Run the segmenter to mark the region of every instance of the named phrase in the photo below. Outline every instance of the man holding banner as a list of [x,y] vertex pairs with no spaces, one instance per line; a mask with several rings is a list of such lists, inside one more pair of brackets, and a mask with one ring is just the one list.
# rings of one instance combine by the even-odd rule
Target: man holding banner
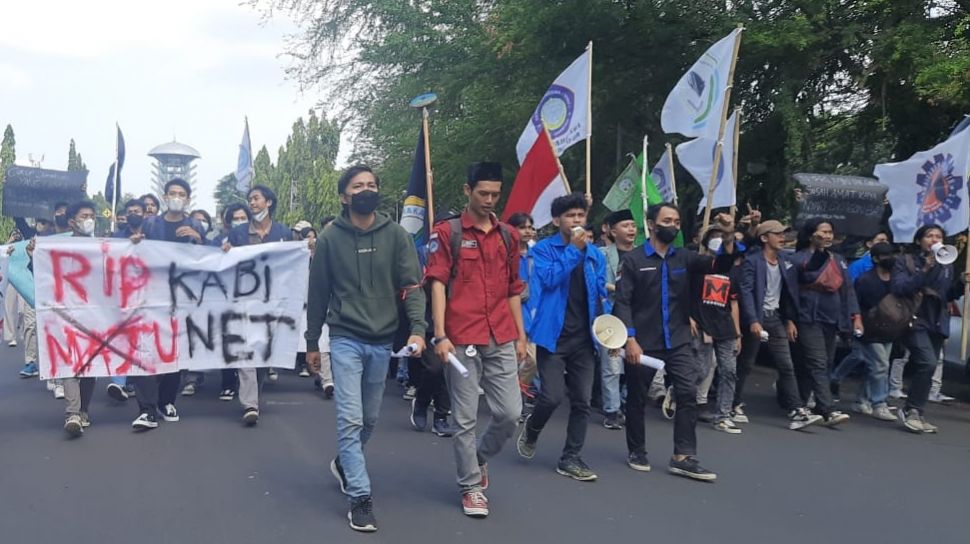
[[[144,239],[183,243],[201,244],[204,240],[204,232],[199,222],[187,215],[186,210],[191,197],[191,187],[188,182],[179,178],[174,178],[166,183],[164,187],[167,210],[162,216],[152,217],[145,221],[141,233],[133,234],[130,239],[134,244]],[[179,422],[179,416],[174,404],[180,383],[179,371],[160,375],[132,377],[132,380],[136,393],[140,414],[132,423],[133,429],[141,431],[157,428],[156,412],[160,413],[166,422]]]
[[411,235],[386,215],[376,211],[380,198],[380,180],[369,167],[359,165],[350,168],[341,175],[336,186],[345,211],[319,237],[311,267],[307,316],[307,362],[312,372],[319,371],[321,358],[319,344],[324,321],[329,325],[332,373],[334,380],[339,454],[330,464],[331,471],[340,483],[341,491],[350,498],[351,508],[348,517],[352,529],[369,533],[377,530],[363,449],[375,429],[381,405],[393,340],[398,327],[398,305],[403,304],[411,324],[407,345],[413,345],[412,357],[420,357],[424,347],[426,298],[420,285],[422,274]]

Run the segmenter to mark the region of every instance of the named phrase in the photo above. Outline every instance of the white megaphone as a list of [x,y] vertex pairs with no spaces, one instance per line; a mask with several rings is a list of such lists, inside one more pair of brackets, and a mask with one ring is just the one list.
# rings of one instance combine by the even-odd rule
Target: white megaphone
[[946,265],[951,264],[957,260],[958,256],[958,251],[956,247],[951,245],[945,245],[939,241],[931,247],[936,260],[940,264]]
[[628,337],[626,325],[618,318],[612,315],[604,314],[595,319],[592,326],[592,331],[595,339],[604,347],[611,350],[619,349],[625,346]]

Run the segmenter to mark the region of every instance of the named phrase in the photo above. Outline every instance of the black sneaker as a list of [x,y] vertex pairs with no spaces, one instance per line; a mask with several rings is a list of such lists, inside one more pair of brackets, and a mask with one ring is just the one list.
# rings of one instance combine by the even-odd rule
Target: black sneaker
[[789,430],[799,430],[806,427],[820,422],[823,420],[822,416],[808,412],[808,410],[804,408],[800,408],[789,413],[790,422],[789,423]]
[[419,407],[416,398],[411,400],[411,407],[410,420],[412,427],[415,431],[424,432],[427,428],[428,421],[427,412],[427,407]]
[[243,416],[243,421],[246,426],[254,426],[258,423],[259,417],[259,413],[258,409],[250,407],[245,410]]
[[531,414],[526,418],[522,424],[516,444],[517,451],[520,456],[527,459],[531,459],[534,457],[536,449],[536,438],[530,441],[529,438],[528,426],[531,419]]
[[559,460],[557,467],[556,472],[560,474],[574,479],[580,481],[595,481],[598,477],[579,456]]
[[833,381],[830,384],[830,391],[832,398],[833,403],[837,403],[840,402],[840,383]]
[[606,412],[605,417],[603,424],[606,429],[615,430],[621,430],[625,427],[618,412]]
[[453,436],[454,432],[447,418],[448,417],[435,417],[433,421],[432,432],[439,437],[449,437]]
[[678,461],[671,459],[668,469],[673,474],[701,481],[712,481],[716,480],[716,474],[700,466],[698,461],[693,457],[686,457],[683,461]]
[[115,383],[110,383],[107,387],[107,393],[110,398],[118,402],[124,402],[128,399],[128,395],[125,391],[123,387]]
[[629,467],[635,470],[643,472],[647,472],[651,471],[651,466],[649,462],[647,454],[645,452],[641,453],[629,453],[627,463]]
[[362,532],[373,532],[377,531],[376,519],[373,512],[373,502],[371,496],[366,496],[351,499],[351,508],[347,515],[352,529]]
[[327,384],[323,386],[323,391],[325,399],[332,399],[334,394],[334,385],[332,384]]
[[235,398],[236,392],[232,389],[225,389],[220,392],[219,396],[219,400],[224,401],[231,401]]
[[132,423],[132,427],[136,430],[150,430],[158,427],[158,423],[154,414],[150,412],[142,412]]
[[341,492],[345,494],[347,493],[347,484],[345,475],[339,460],[339,456],[333,459],[330,464],[330,468],[331,472],[338,481],[340,488]]

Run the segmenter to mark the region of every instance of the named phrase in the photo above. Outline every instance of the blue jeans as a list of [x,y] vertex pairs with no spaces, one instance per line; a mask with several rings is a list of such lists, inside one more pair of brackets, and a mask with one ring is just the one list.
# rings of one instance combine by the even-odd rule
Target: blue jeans
[[860,349],[865,359],[867,371],[867,377],[865,385],[865,395],[873,406],[885,405],[888,397],[889,389],[889,378],[890,358],[892,343],[860,343]]
[[370,483],[362,450],[372,434],[377,422],[383,395],[391,351],[391,344],[370,344],[346,337],[331,337],[331,361],[334,384],[334,394],[337,418],[337,437],[340,463],[345,475],[347,495],[353,499],[371,495]]
[[612,414],[619,412],[621,405],[620,378],[623,368],[623,362],[621,356],[610,357],[606,348],[600,346],[598,349],[598,356],[600,360],[601,367],[602,397],[602,408],[605,413]]

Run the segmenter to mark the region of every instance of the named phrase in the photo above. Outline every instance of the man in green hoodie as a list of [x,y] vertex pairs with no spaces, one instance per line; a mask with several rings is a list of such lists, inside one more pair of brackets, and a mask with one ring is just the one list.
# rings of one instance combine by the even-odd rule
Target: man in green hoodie
[[378,419],[393,341],[398,325],[398,304],[403,304],[411,325],[407,344],[417,347],[412,356],[419,357],[425,346],[425,295],[420,286],[422,274],[411,235],[386,215],[375,211],[379,202],[380,181],[368,166],[353,166],[343,173],[338,181],[338,191],[344,210],[331,226],[320,234],[311,267],[307,316],[307,362],[313,372],[319,370],[319,340],[324,320],[329,327],[332,369],[336,406],[339,455],[331,462],[331,470],[352,504],[348,517],[352,528],[359,531],[377,531],[363,448],[372,434]]

